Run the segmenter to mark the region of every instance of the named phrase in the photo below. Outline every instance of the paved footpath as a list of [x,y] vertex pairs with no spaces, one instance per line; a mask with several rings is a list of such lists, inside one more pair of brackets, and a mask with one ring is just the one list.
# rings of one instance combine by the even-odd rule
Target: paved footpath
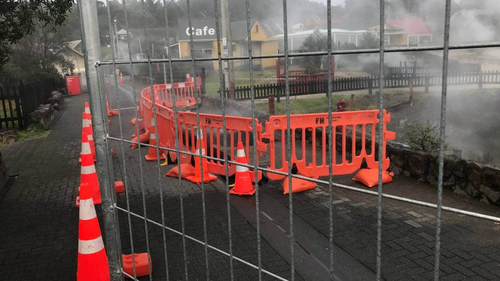
[[[78,155],[80,150],[81,118],[85,96],[66,98],[66,103],[47,138],[14,144],[0,149],[11,175],[17,175],[13,185],[0,202],[0,280],[73,280],[76,274],[78,233],[78,210],[74,205],[79,179]],[[255,197],[231,197],[231,245],[229,239],[227,198],[224,184],[220,181],[202,186],[161,176],[175,165],[161,166],[159,178],[157,162],[143,162],[146,148],[132,150],[125,144],[113,140],[115,176],[117,180],[126,180],[128,194],[118,194],[117,205],[141,216],[146,212],[148,218],[179,232],[184,224],[185,234],[204,242],[206,234],[208,244],[227,252],[232,249],[234,255],[253,264],[258,264],[255,206]],[[153,262],[153,280],[165,280],[168,274],[170,280],[191,279],[207,279],[207,267],[210,280],[230,280],[230,259],[219,252],[209,249],[207,266],[204,245],[186,238],[184,251],[182,236],[136,217],[119,211],[120,230],[123,253],[150,251]],[[435,210],[384,199],[382,278],[388,280],[431,280],[434,258]],[[446,213],[443,216],[441,280],[500,280],[500,226],[492,222]],[[376,197],[335,188],[334,202],[334,233],[336,268],[340,280],[373,280],[376,257]],[[321,186],[314,190],[294,195],[295,257],[295,276],[297,280],[323,280],[322,275],[328,267],[328,195],[326,187]],[[286,279],[290,279],[288,196],[282,195],[281,182],[270,182],[262,185],[260,192],[260,203],[262,267]],[[430,202],[435,201],[435,190],[423,184],[396,177],[394,182],[384,187],[387,192]],[[445,192],[445,205],[499,216],[498,208]],[[233,260],[235,280],[258,280],[258,270]],[[125,109],[123,113],[123,132],[125,139],[130,139],[133,129],[129,122],[133,115],[133,110]],[[133,106],[127,83],[119,86],[122,92],[121,107]],[[112,117],[110,136],[119,136],[118,117]],[[336,182],[358,186],[347,177],[336,177]],[[116,100],[110,96],[112,107],[116,107]],[[102,223],[101,207],[96,209]],[[264,280],[273,279],[264,273]],[[183,206],[184,220],[180,219]],[[185,264],[189,275],[185,275]]]
[[51,132],[46,138],[27,141],[6,146],[1,149],[3,159],[11,176],[16,176],[13,185],[0,202],[0,280],[70,280],[76,278],[76,266],[78,238],[78,209],[73,206],[79,182],[79,167],[78,157],[81,147],[81,117],[85,96],[66,98],[63,111],[58,113]]

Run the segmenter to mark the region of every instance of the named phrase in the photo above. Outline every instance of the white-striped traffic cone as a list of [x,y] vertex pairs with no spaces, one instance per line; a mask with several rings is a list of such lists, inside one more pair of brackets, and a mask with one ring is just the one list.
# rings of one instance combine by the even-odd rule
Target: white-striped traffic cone
[[80,187],[80,199],[79,222],[79,229],[77,279],[79,281],[106,281],[110,280],[108,261],[98,221],[90,187],[88,183],[83,183]]
[[[199,156],[194,156],[195,168],[194,174],[190,176],[186,177],[186,179],[198,184],[202,182],[201,176],[203,172],[203,182],[205,183],[216,180],[217,176],[208,173],[208,164],[207,159],[202,157],[202,162],[200,167],[200,161]],[[206,146],[204,140],[204,133],[202,129],[198,129],[198,137],[196,142],[196,146],[195,155],[200,155],[200,144],[201,146],[201,152],[202,156],[206,156]]]
[[[154,161],[158,160],[157,156],[156,147],[157,142],[156,125],[156,120],[153,110],[151,113],[150,129],[149,130],[150,134],[149,139],[149,144],[150,146],[148,151],[148,155],[145,155],[145,159],[148,161]],[[165,159],[165,155],[160,151],[160,160],[164,160]]]
[[[252,183],[251,174],[248,167],[237,165],[236,168],[235,183],[234,188],[230,190],[230,194],[245,195],[252,195],[255,193],[255,189]],[[245,152],[243,145],[241,141],[239,141],[237,147],[237,157],[236,162],[242,164],[248,165],[248,161],[246,157]]]
[[89,143],[90,147],[92,153],[93,161],[96,162],[95,145],[93,138],[93,134],[91,124],[90,114],[84,113],[83,114],[82,122],[83,132],[87,133]]
[[[94,201],[94,205],[101,204],[101,198],[98,179],[94,163],[92,159],[91,151],[90,147],[86,133],[82,133],[82,140],[81,163],[81,169],[80,186],[86,183],[89,184],[89,189],[91,190],[91,194]],[[77,196],[76,205],[79,206],[79,200],[81,200],[81,196],[79,199]]]

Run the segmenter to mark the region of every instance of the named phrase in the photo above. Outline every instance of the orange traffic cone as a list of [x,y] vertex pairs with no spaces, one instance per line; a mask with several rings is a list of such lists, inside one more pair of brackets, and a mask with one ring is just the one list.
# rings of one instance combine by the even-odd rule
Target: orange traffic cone
[[[200,166],[200,161],[199,157],[194,157],[195,166],[195,170],[193,175],[186,177],[186,179],[192,182],[199,184],[202,182],[201,176],[203,171],[203,182],[207,183],[208,182],[213,181],[217,179],[217,177],[208,173],[208,163],[206,158],[202,158],[202,166]],[[205,149],[204,135],[203,130],[199,129],[198,134],[198,139],[196,143],[196,149],[195,154],[199,156],[200,150],[200,142],[201,144],[201,152],[203,156],[206,156]]]
[[106,103],[107,113],[108,117],[115,116],[119,115],[118,114],[118,111],[116,110],[110,110],[108,100],[106,97]]
[[[93,131],[92,124],[91,115],[88,102],[85,102],[85,107],[83,117],[83,119],[86,120],[86,124],[84,120],[84,126],[87,125],[88,127],[89,139],[90,145],[91,143],[91,148],[93,155],[94,162],[96,161],[95,150],[95,144],[93,138]],[[81,158],[79,161],[80,161],[81,164]]]
[[[155,112],[151,112],[151,119],[149,133],[150,131],[149,142],[150,146],[148,151],[148,155],[145,155],[145,159],[148,161],[154,161],[158,160],[156,151],[157,137],[155,128],[156,126],[156,119],[154,113]],[[164,160],[165,159],[165,155],[164,154],[160,152],[160,160]]]
[[[86,133],[82,133],[82,140],[81,163],[81,174],[80,183],[81,185],[85,183],[89,184],[89,188],[91,189],[91,194],[94,201],[94,205],[101,204],[101,198],[98,179],[94,163],[92,157],[90,147]],[[78,207],[80,198],[78,196],[76,204]]]
[[80,199],[79,222],[78,262],[77,271],[77,281],[105,281],[110,280],[108,261],[98,221],[94,204],[92,198],[91,186],[87,183],[82,183],[80,189],[81,201]]
[[89,114],[83,113],[83,115],[82,120],[83,118],[82,124],[83,122],[82,127],[83,127],[82,132],[87,134],[90,147],[92,154],[92,158],[95,163],[96,161],[95,148],[95,144],[93,138],[92,130],[90,125],[91,123],[90,119],[86,119],[91,116],[87,115]]
[[122,73],[120,73],[120,83],[124,83],[124,81]]
[[90,114],[89,103],[87,102],[85,102],[85,103],[84,107],[85,105],[84,111],[85,113]]
[[[138,101],[137,100],[136,106],[138,118],[137,119],[143,118],[142,117],[142,111],[140,106],[140,102]],[[131,123],[132,125],[136,125],[137,120],[135,119],[137,118],[133,118],[132,120],[131,118]]]
[[[252,195],[255,193],[255,189],[252,183],[251,174],[248,167],[241,166],[237,165],[236,168],[236,174],[234,188],[230,190],[230,194],[245,195]],[[242,164],[248,165],[248,161],[246,157],[244,148],[242,142],[238,142],[237,147],[237,157],[236,162]]]

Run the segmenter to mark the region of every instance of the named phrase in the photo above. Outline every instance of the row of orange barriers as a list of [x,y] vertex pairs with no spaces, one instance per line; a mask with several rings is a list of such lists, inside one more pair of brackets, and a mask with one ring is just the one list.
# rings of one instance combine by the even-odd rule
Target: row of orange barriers
[[[256,163],[259,167],[259,158],[268,153],[267,177],[272,180],[281,180],[288,171],[285,142],[286,141],[287,121],[286,115],[271,116],[264,126],[255,118],[255,124],[257,155],[253,154],[249,147],[253,145],[253,130],[251,118],[226,116],[226,129],[224,133],[222,116],[218,115],[199,113],[199,125],[204,133],[208,156],[219,159],[234,161],[238,141],[242,142],[250,164]],[[172,149],[166,152],[174,162],[178,160],[182,163],[191,163],[192,156],[181,152],[195,153],[198,118],[195,112],[184,111],[195,105],[194,82],[155,85],[153,88],[156,107],[159,146]],[[375,144],[376,130],[378,123],[378,110],[339,112],[332,113],[333,134],[333,140],[331,145],[333,169],[333,175],[351,174],[359,169],[364,159],[369,168],[378,168],[378,163]],[[291,161],[301,175],[314,178],[328,175],[329,167],[328,151],[329,139],[327,131],[328,127],[328,113],[308,114],[290,115],[291,149]],[[386,126],[390,121],[390,114],[383,110],[383,166],[385,171],[389,167],[390,161],[386,156],[386,142],[395,138],[395,132],[387,131]],[[151,112],[153,108],[151,88],[147,86],[141,94],[142,111],[146,124],[150,124]],[[225,175],[224,162],[208,158],[209,173]],[[175,141],[176,137],[173,107],[173,94],[176,95],[176,106],[183,111],[179,111],[176,118],[178,132],[180,155],[175,152]],[[229,176],[235,175],[236,165],[228,164]],[[226,150],[223,146],[224,136],[226,140]],[[258,171],[259,180],[262,176],[262,172]],[[348,140],[353,143],[347,145]],[[348,146],[352,151],[347,151]]]

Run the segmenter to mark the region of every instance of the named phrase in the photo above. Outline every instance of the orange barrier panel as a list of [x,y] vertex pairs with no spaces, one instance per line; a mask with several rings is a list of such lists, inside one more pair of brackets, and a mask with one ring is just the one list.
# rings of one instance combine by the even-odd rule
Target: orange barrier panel
[[[227,159],[235,161],[236,146],[238,141],[242,141],[245,149],[246,155],[250,156],[250,145],[253,138],[252,119],[248,118],[231,116],[226,116],[226,131],[223,133],[223,124],[221,115],[205,114],[200,114],[200,125],[205,135],[205,139],[207,143],[207,155],[217,158],[226,160]],[[196,113],[190,112],[179,112],[178,117],[178,128],[183,128],[183,132],[179,134],[180,149],[184,151],[195,152],[195,140],[197,121]],[[208,166],[209,172],[222,175],[225,175],[224,162],[208,159]],[[260,141],[260,137],[262,130],[262,126],[256,118],[257,146],[258,154],[262,154],[266,149],[266,145]],[[228,175],[231,176],[235,174],[236,170],[236,165],[228,164]],[[189,155],[181,155],[181,162],[186,163],[192,160]],[[224,152],[222,137],[226,137],[226,142],[227,148]],[[262,172],[259,170],[259,180],[262,176]],[[254,163],[252,159],[248,163]],[[257,155],[257,165],[259,155]]]
[[[216,158],[235,161],[236,143],[242,141],[250,164],[259,163],[259,157],[268,152],[270,161],[268,169],[288,173],[288,163],[286,159],[286,115],[271,116],[265,125],[265,130],[263,134],[263,126],[256,120],[257,155],[250,154],[253,137],[252,118],[226,116],[226,131],[223,131],[222,115],[200,114],[200,126],[204,133],[207,146],[207,155]],[[376,129],[378,125],[378,110],[336,112],[332,114],[333,136],[332,151],[333,175],[350,174],[357,170],[365,159],[369,168],[378,168],[378,161],[376,151]],[[291,147],[291,161],[302,175],[309,177],[328,176],[328,170],[328,116],[327,112],[317,114],[306,114],[290,115],[292,140]],[[177,106],[186,107],[194,105],[194,82],[173,83],[173,91],[171,84],[154,85],[154,91],[157,111],[158,141],[160,146],[175,149],[175,127],[172,107],[173,103],[172,95],[176,94]],[[180,150],[195,153],[197,129],[197,117],[195,112],[179,111],[177,117],[177,121]],[[386,124],[390,122],[390,116],[384,109],[383,116],[383,169],[387,170],[391,161],[386,156],[386,141],[395,139],[395,133],[386,130]],[[150,123],[152,104],[151,88],[147,87],[141,91],[142,111],[146,124]],[[224,162],[208,159],[208,172],[225,176]],[[178,160],[182,163],[191,163],[192,159],[191,155],[169,151],[170,160]],[[270,180],[280,180],[284,176],[267,171]],[[236,165],[229,164],[228,169],[229,176],[235,175]],[[227,148],[223,148],[223,137],[226,138]],[[347,143],[347,136],[351,137],[351,144]],[[259,181],[263,174],[259,171]],[[301,144],[297,147],[297,139]],[[351,147],[347,152],[347,145]]]
[[[176,96],[176,106],[185,106],[194,105],[195,101],[194,82],[188,82],[182,82],[171,84],[159,84],[152,86],[155,94],[155,99],[157,103],[168,107],[173,107],[173,92]],[[200,82],[197,86],[198,91],[200,91]],[[148,92],[150,94],[150,88]]]
[[[378,123],[378,110],[339,112],[332,113],[332,120],[333,132],[337,132],[337,128],[340,129],[340,141],[337,134],[333,134],[332,152],[333,174],[338,175],[350,174],[359,169],[364,158],[370,168],[376,168],[378,164],[375,152],[375,130]],[[291,142],[291,163],[295,164],[300,174],[310,177],[324,176],[328,175],[327,155],[328,139],[327,129],[328,125],[328,113],[320,113],[318,114],[304,114],[290,115]],[[268,139],[270,148],[270,169],[282,172],[288,172],[288,163],[286,159],[286,134],[287,126],[286,115],[280,116],[271,116],[266,123],[266,130],[261,139]],[[386,156],[386,141],[395,138],[395,133],[386,131],[386,125],[390,120],[390,115],[384,111],[383,166],[385,171],[389,166],[390,161]],[[347,134],[351,134],[352,140],[350,156],[347,160],[346,141]],[[266,173],[271,180],[281,180],[284,176],[278,174]],[[357,142],[356,137],[359,133],[361,137],[361,150],[359,154],[356,153]],[[367,153],[366,140],[367,135],[371,138],[371,147]],[[337,146],[340,142],[342,154],[337,156]],[[301,140],[301,147],[296,146],[296,139]],[[277,142],[281,143],[280,147],[275,146]],[[367,127],[372,131],[367,134]]]

